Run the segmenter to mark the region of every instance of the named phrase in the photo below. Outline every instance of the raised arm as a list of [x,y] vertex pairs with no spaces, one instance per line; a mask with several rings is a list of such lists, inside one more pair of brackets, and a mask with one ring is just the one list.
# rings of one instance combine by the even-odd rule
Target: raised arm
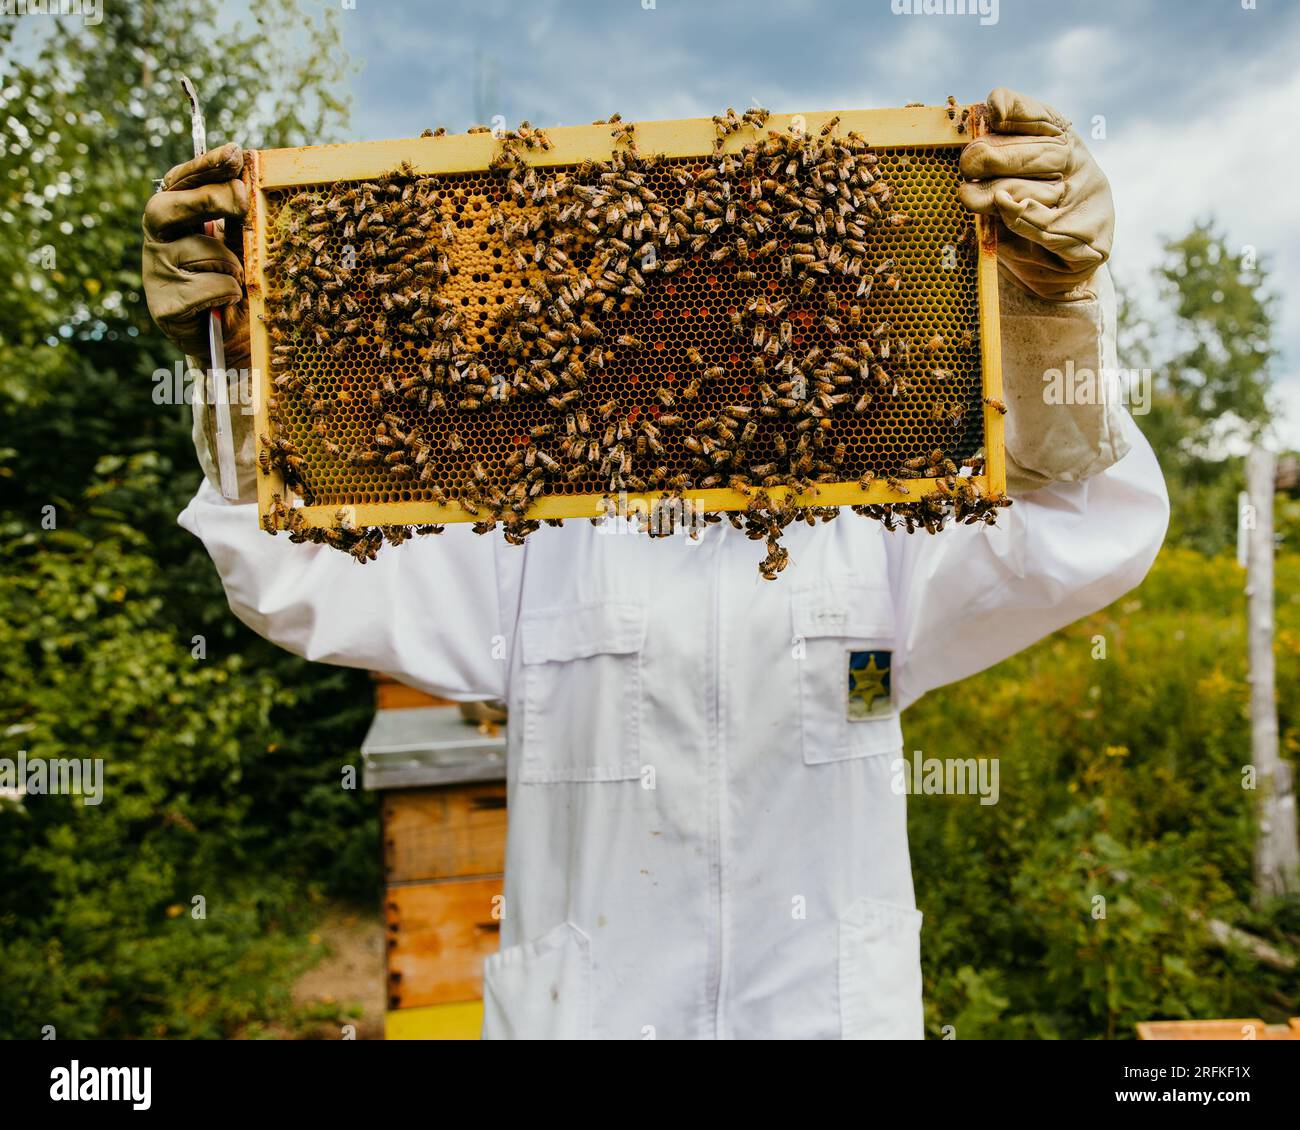
[[[962,157],[964,203],[1001,220],[1000,247],[1003,366],[1007,419],[1008,492],[1015,504],[1000,514],[997,526],[959,526],[933,536],[899,534],[886,538],[899,627],[895,665],[898,700],[903,708],[934,687],[966,677],[1015,653],[1043,636],[1110,603],[1141,581],[1163,542],[1168,516],[1168,497],[1154,453],[1121,403],[1116,371],[1116,301],[1105,263],[1110,251],[1114,212],[1106,179],[1066,120],[1038,101],[1000,88],[989,96],[991,134],[969,145]],[[1061,396],[1069,372],[1076,383],[1073,396]]]
[[307,659],[385,672],[412,686],[455,700],[505,697],[505,669],[496,559],[498,540],[474,535],[468,525],[450,525],[444,534],[384,547],[373,562],[362,566],[347,555],[324,546],[290,543],[285,534],[273,538],[259,529],[255,505],[227,503],[207,480],[180,517],[180,524],[203,542],[220,574],[231,610],[259,634]]

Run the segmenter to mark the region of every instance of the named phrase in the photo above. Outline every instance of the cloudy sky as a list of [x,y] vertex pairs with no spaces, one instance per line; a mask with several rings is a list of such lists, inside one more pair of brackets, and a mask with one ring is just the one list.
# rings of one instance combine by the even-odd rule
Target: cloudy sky
[[1105,138],[1090,142],[1114,186],[1120,220],[1113,266],[1122,284],[1145,289],[1164,236],[1182,234],[1197,217],[1217,216],[1234,245],[1253,245],[1275,272],[1285,353],[1276,370],[1286,415],[1279,439],[1300,446],[1300,309],[1291,299],[1300,289],[1300,2],[1271,0],[995,0],[996,22],[983,23],[978,15],[896,13],[924,0],[718,0],[480,0],[450,4],[415,0],[355,0],[355,9],[339,12],[345,41],[362,69],[349,80],[357,138],[405,136],[440,123],[455,131],[496,114],[550,125],[584,123],[617,110],[632,119],[699,116],[754,103],[779,111],[897,106],[911,101],[978,100],[997,84],[1031,92],[1054,105],[1091,135],[1096,118],[1104,118]]

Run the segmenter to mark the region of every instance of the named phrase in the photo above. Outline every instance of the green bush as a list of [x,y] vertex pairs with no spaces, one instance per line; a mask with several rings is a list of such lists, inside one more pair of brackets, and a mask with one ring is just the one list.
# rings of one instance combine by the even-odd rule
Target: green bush
[[[0,529],[0,551],[11,568],[0,594],[0,704],[6,757],[104,759],[103,803],[91,806],[72,796],[28,796],[20,803],[0,801],[0,962],[7,973],[0,994],[0,1035],[36,1038],[48,1024],[62,1037],[223,1036],[288,1019],[288,988],[308,949],[299,938],[315,919],[320,890],[376,889],[377,873],[373,799],[341,787],[338,744],[355,745],[356,725],[370,709],[364,675],[324,670],[299,691],[307,665],[267,649],[223,647],[219,637],[205,641],[206,657],[195,657],[197,628],[182,628],[148,541],[128,519],[157,486],[153,456],[101,460],[95,484],[78,506],[58,506],[52,530],[9,523]],[[342,696],[329,721],[339,732],[331,742],[280,726],[331,693]],[[203,898],[205,916],[195,917],[195,896]]]
[[[1244,574],[1231,559],[1166,547],[1145,584],[1124,599],[975,678],[927,696],[906,716],[908,747],[933,757],[1000,757],[1000,802],[982,807],[973,797],[909,797],[909,825],[919,904],[927,915],[923,946],[929,1028],[937,1036],[950,1024],[959,1038],[1040,1037],[1131,1037],[1140,1019],[1257,1016],[1277,1021],[1300,1012],[1300,973],[1281,973],[1212,945],[1205,922],[1213,917],[1262,935],[1282,949],[1299,950],[1295,903],[1277,905],[1258,915],[1250,910],[1254,793],[1242,788],[1242,770],[1250,758],[1245,649]],[[1294,708],[1300,675],[1300,555],[1278,558],[1278,691],[1283,751],[1293,759],[1300,739]]]

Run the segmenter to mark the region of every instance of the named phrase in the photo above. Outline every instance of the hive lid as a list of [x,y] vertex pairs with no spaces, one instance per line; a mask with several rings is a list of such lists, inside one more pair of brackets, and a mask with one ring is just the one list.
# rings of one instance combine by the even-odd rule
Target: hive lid
[[363,784],[366,789],[406,788],[504,779],[506,774],[506,740],[504,726],[494,735],[482,735],[476,726],[464,720],[456,707],[428,707],[378,710],[362,743]]

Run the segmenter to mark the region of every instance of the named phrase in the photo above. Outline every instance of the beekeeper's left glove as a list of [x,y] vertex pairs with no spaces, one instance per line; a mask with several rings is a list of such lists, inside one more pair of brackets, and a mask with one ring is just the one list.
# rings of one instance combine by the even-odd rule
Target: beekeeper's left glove
[[962,203],[973,212],[997,217],[1001,222],[998,251],[999,265],[1024,289],[1040,298],[1055,301],[1096,296],[1090,285],[1097,269],[1109,259],[1114,233],[1114,207],[1108,180],[1078,135],[1055,109],[1031,97],[999,87],[988,95],[987,132],[964,147],[959,169],[968,182],[958,189]]

